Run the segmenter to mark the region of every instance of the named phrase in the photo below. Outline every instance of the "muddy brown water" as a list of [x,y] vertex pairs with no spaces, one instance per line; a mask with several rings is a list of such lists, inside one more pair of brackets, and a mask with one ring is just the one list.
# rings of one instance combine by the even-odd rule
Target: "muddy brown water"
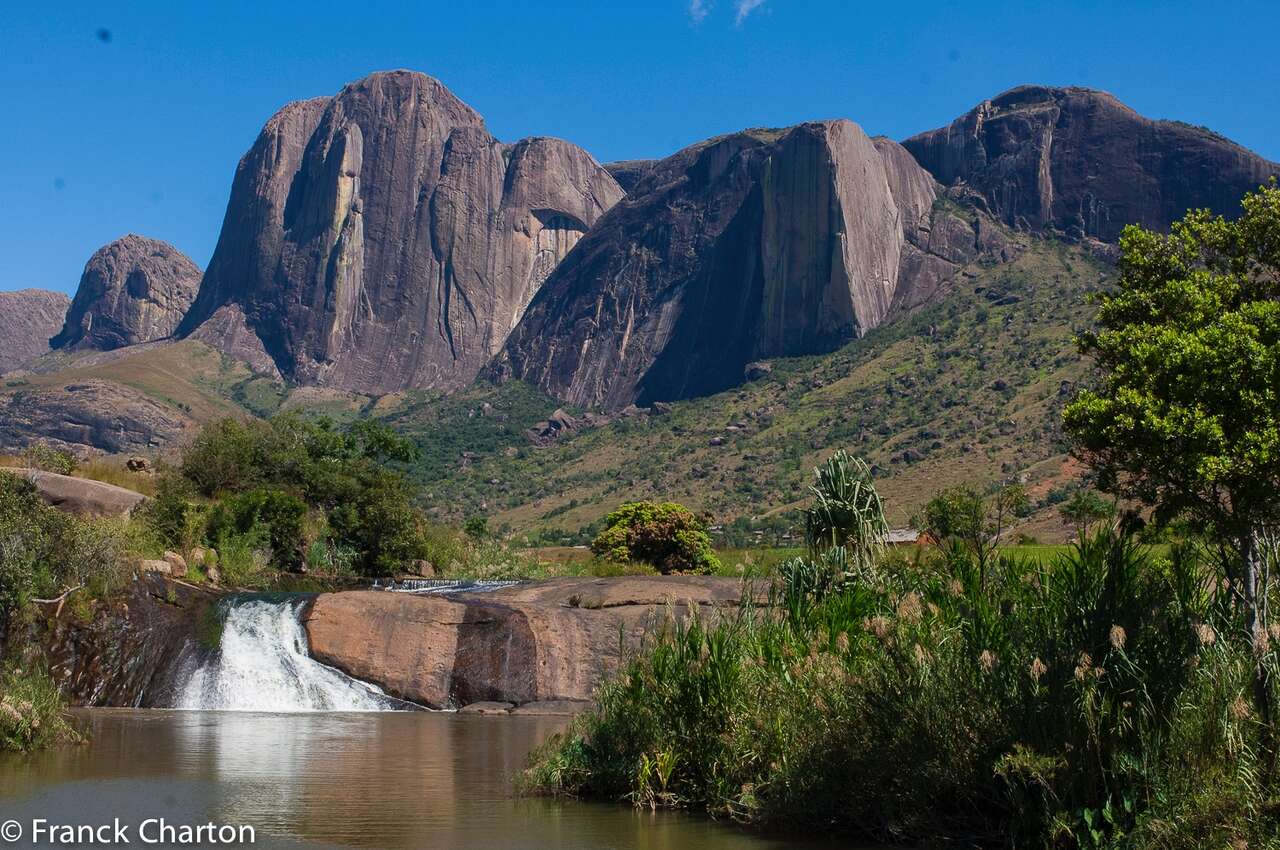
[[[564,725],[563,718],[487,717],[425,712],[270,714],[266,713],[95,709],[77,711],[77,720],[90,731],[91,743],[24,756],[0,755],[0,821],[15,820],[24,832],[18,841],[0,841],[2,847],[121,846],[111,833],[112,843],[50,843],[45,832],[32,842],[33,820],[79,826],[121,823],[131,846],[180,846],[286,848],[327,847],[452,850],[488,848],[610,848],[614,850],[769,850],[786,847],[839,847],[837,843],[759,836],[688,814],[639,812],[626,806],[519,797],[511,784],[530,750]],[[144,839],[183,838],[179,833],[158,833],[160,819],[172,828],[207,824],[254,827],[255,842],[143,843]]]

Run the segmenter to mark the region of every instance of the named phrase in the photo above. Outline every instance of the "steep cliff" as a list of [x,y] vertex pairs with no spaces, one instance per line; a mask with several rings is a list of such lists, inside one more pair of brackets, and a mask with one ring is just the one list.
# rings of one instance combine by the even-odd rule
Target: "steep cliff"
[[572,403],[609,408],[707,394],[741,382],[745,365],[760,358],[830,351],[881,323],[895,309],[906,309],[943,287],[955,265],[941,249],[976,245],[975,222],[961,214],[945,214],[955,229],[934,231],[936,183],[893,141],[870,139],[851,121],[814,122],[783,130],[751,130],[703,142],[655,164],[636,179],[625,198],[602,219],[544,285],[493,366],[496,377],[521,377]]
[[34,289],[0,292],[0,374],[10,371],[49,351],[49,340],[62,326],[70,301],[67,296],[61,293]]
[[1052,230],[1113,241],[1130,222],[1161,230],[1192,208],[1208,207],[1221,214],[1237,214],[1242,195],[1280,172],[1279,166],[1206,129],[1171,121],[1155,121],[1142,117],[1109,94],[1088,89],[1021,86],[984,102],[947,126],[908,138],[902,145],[944,185],[964,183],[982,195],[993,213],[1005,223],[1030,230]]
[[219,242],[195,304],[180,330],[234,353],[263,353],[283,375],[298,382],[375,393],[414,387],[452,388],[464,385],[499,348],[544,279],[594,221],[623,194],[614,180],[583,150],[560,140],[536,138],[505,146],[488,133],[480,116],[435,80],[417,72],[381,72],[346,86],[336,97],[289,105],[272,119],[239,166]]
[[86,265],[61,331],[48,342],[54,349],[79,349],[110,350],[167,337],[173,334],[195,296],[201,280],[201,271],[190,259],[168,243],[129,233],[94,252]]

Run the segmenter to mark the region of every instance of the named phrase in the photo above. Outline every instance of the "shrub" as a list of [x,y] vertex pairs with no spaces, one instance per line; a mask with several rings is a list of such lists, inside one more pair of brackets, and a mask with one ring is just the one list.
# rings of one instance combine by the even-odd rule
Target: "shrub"
[[49,472],[65,475],[70,475],[75,471],[77,464],[76,457],[66,450],[52,448],[44,443],[38,442],[29,445],[22,451],[22,460],[29,467]]
[[283,492],[259,488],[227,498],[215,505],[209,513],[207,531],[209,538],[215,540],[231,534],[247,535],[260,528],[272,554],[272,562],[278,567],[288,569],[296,567],[302,560],[304,545],[303,529],[308,506],[299,498]]
[[706,522],[679,504],[641,501],[624,504],[605,518],[605,529],[591,542],[592,551],[601,558],[620,563],[636,561],[650,564],[664,574],[676,572],[710,573],[720,568],[706,531]]
[[120,521],[87,519],[68,515],[46,505],[31,483],[12,475],[0,472],[0,635],[14,616],[34,598],[56,596],[78,586],[95,595],[107,594],[125,581],[131,572],[126,557],[126,532]]

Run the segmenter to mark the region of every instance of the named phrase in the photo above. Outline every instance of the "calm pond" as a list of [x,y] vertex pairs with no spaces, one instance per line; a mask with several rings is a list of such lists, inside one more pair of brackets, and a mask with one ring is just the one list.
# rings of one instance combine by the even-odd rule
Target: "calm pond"
[[[169,825],[225,824],[254,826],[257,847],[430,848],[434,850],[469,848],[610,848],[746,850],[802,846],[795,841],[749,835],[731,827],[680,814],[639,812],[627,807],[516,797],[511,782],[530,750],[565,724],[562,718],[475,716],[425,712],[277,713],[93,709],[78,711],[79,721],[91,730],[92,743],[23,757],[0,755],[0,820],[15,819],[29,832],[33,818],[72,824],[110,824],[115,817],[130,828],[131,847],[142,844],[138,832],[143,820],[163,818]],[[10,846],[83,846],[29,842],[29,834]]]

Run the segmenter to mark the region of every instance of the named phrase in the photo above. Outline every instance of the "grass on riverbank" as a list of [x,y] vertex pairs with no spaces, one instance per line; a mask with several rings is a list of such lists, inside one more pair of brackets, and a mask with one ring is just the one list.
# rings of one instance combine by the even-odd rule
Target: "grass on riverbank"
[[9,667],[0,672],[0,750],[27,752],[60,743],[72,743],[80,741],[81,737],[65,718],[66,703],[53,680],[42,670]]
[[890,561],[827,592],[798,578],[776,584],[774,608],[744,607],[736,617],[711,626],[698,620],[662,632],[600,693],[597,707],[537,754],[526,780],[533,790],[706,811],[753,825],[839,832],[865,840],[979,846],[1143,847],[1276,846],[1280,832],[1280,798],[1249,695],[1254,651],[1276,670],[1276,644],[1251,647],[1209,562],[1180,549],[1165,558],[1107,530],[1049,563],[1004,557],[985,571],[957,550],[909,564]]

